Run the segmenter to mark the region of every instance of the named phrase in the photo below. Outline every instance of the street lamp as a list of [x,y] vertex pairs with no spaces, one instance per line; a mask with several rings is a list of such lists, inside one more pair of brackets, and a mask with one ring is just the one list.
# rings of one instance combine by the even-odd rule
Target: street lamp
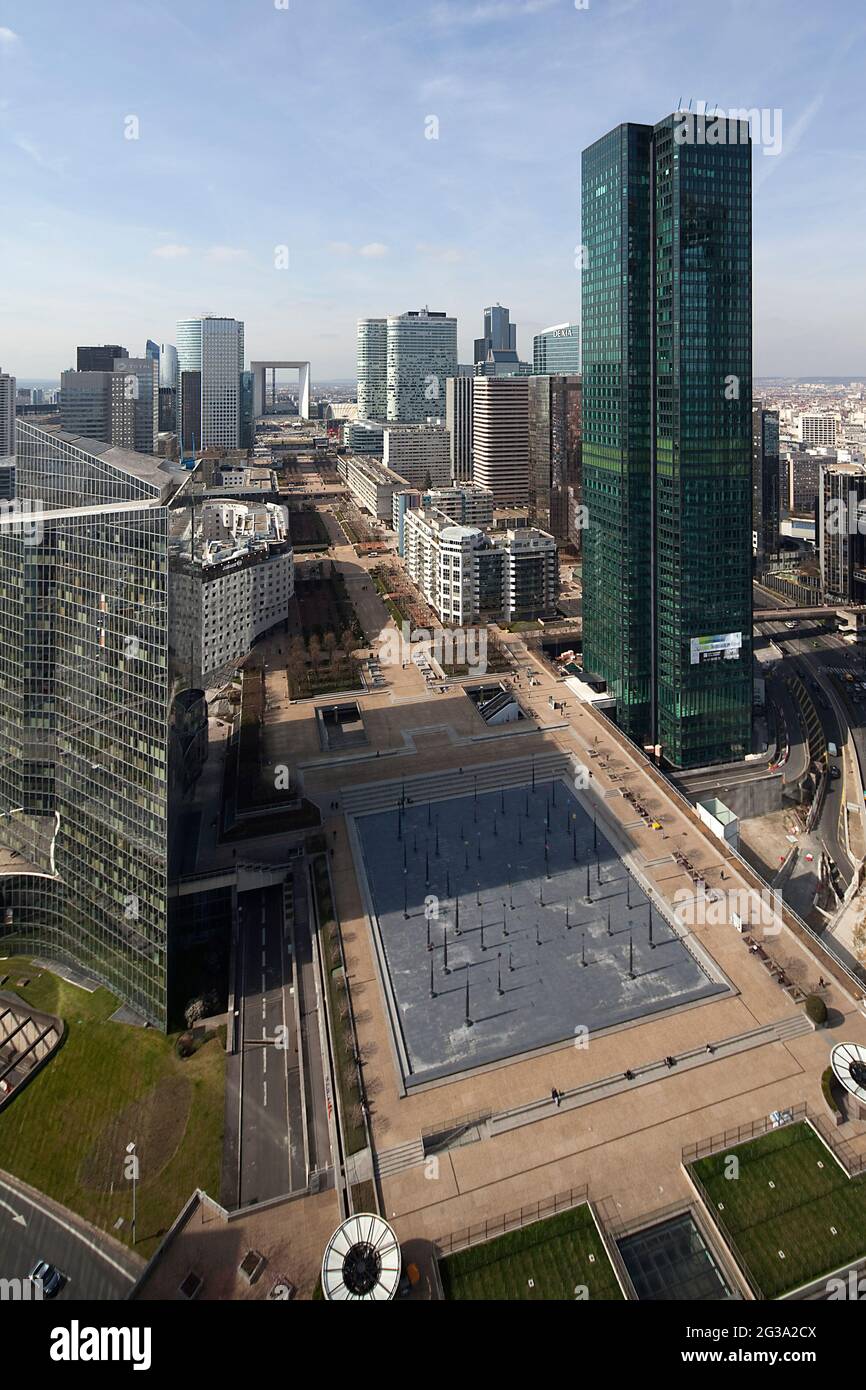
[[137,1239],[137,1182],[139,1174],[139,1160],[137,1155],[135,1142],[129,1142],[126,1147],[127,1157],[124,1164],[124,1174],[132,1183],[132,1243],[135,1244]]

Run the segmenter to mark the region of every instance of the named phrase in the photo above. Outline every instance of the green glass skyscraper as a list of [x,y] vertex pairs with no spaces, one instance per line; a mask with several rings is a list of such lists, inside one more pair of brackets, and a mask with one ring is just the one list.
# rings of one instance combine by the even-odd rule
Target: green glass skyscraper
[[749,751],[751,734],[751,147],[747,123],[679,112],[652,126],[622,124],[583,153],[583,487],[588,516],[584,545],[584,669],[605,679],[616,698],[618,723],[637,743],[659,746],[662,758],[675,767],[689,767],[741,758]]

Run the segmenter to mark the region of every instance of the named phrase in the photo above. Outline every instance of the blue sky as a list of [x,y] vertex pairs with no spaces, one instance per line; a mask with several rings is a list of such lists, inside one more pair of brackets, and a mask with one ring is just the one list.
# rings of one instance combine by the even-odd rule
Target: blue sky
[[[176,318],[205,311],[244,318],[248,356],[310,357],[314,379],[354,375],[355,319],[428,305],[458,315],[461,360],[469,360],[485,304],[510,305],[524,356],[540,326],[579,317],[580,151],[621,120],[656,121],[690,96],[720,107],[782,109],[782,154],[754,154],[755,371],[758,375],[866,373],[866,114],[866,8],[861,0],[590,0],[587,10],[561,0],[286,0],[198,0],[0,0],[0,151],[5,209],[0,224],[0,366],[22,377],[57,377],[79,342],[119,341],[140,352],[146,337],[173,342]],[[288,246],[289,269],[275,268],[275,247]],[[424,138],[429,116],[439,119],[439,139]]]

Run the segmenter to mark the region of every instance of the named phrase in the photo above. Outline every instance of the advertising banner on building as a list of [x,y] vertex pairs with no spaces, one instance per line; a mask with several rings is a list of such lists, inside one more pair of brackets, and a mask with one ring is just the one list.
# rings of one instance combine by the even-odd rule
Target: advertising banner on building
[[692,638],[690,644],[691,664],[697,664],[703,660],[736,659],[740,654],[742,643],[742,632],[736,632],[709,636],[701,636]]

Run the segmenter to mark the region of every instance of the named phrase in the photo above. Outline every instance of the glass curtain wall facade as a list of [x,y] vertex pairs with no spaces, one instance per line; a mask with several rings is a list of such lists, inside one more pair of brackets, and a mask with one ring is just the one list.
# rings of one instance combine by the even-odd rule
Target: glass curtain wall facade
[[168,667],[168,505],[182,483],[173,467],[119,450],[61,436],[18,422],[18,497],[37,510],[0,519],[0,842],[24,855],[31,871],[0,878],[2,947],[40,952],[73,963],[105,984],[150,1021],[163,1029],[168,1022],[168,856],[169,832],[168,715],[174,681]]
[[689,767],[741,758],[749,751],[751,735],[751,147],[746,126],[726,118],[686,117],[678,112],[654,126],[623,125],[585,151],[583,164],[584,270],[584,497],[589,513],[584,550],[584,658],[586,668],[603,676],[616,696],[619,722],[637,742],[659,745],[662,757],[674,766]]
[[651,127],[628,124],[619,127],[584,151],[582,170],[582,240],[588,254],[582,275],[583,407],[582,485],[588,523],[583,540],[583,657],[585,670],[604,679],[616,699],[618,722],[629,736],[644,745],[652,732],[651,345],[652,308],[650,182]]

